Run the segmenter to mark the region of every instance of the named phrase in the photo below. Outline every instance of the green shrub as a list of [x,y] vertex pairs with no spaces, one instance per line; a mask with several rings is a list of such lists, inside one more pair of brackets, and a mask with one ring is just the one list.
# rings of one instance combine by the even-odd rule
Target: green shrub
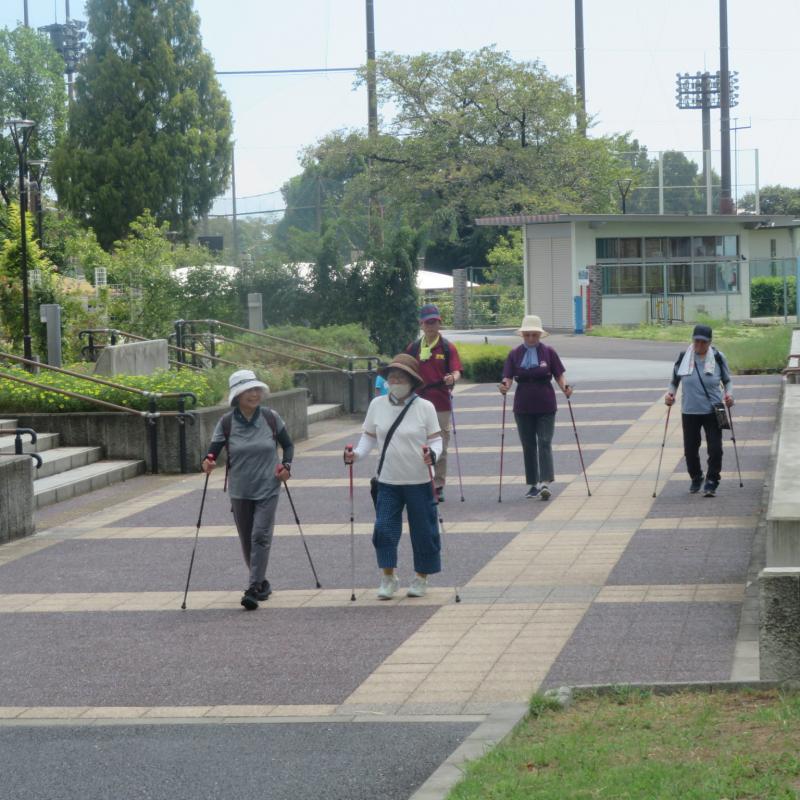
[[[750,285],[751,307],[751,317],[757,317],[784,316],[784,278],[779,277],[757,277],[752,279]],[[786,277],[787,291],[786,314],[794,315],[796,308],[796,277],[792,275]]]
[[457,347],[463,368],[462,373],[465,380],[478,383],[496,383],[501,381],[503,366],[511,348],[503,345],[471,344],[458,343]]

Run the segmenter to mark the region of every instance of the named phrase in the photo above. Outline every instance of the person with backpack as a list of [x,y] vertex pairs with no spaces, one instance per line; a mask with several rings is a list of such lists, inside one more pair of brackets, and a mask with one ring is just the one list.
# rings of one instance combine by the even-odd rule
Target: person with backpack
[[[702,489],[705,497],[714,497],[719,486],[723,452],[722,445],[722,426],[725,422],[726,410],[734,405],[731,389],[730,370],[724,355],[711,345],[712,328],[702,323],[694,327],[692,341],[687,350],[679,355],[674,365],[672,379],[665,397],[665,405],[673,406],[678,386],[683,382],[681,409],[685,461],[691,481],[689,492],[696,495]],[[705,431],[707,450],[707,468],[704,476],[700,459],[701,430]],[[724,388],[724,394],[720,387],[720,383]]]
[[498,389],[505,396],[516,379],[517,387],[515,392],[513,409],[524,458],[526,481],[530,487],[525,496],[530,499],[535,498],[545,501],[551,497],[550,485],[554,480],[552,445],[557,407],[556,396],[552,383],[554,379],[568,399],[572,396],[572,388],[566,383],[565,369],[556,351],[540,340],[549,334],[543,329],[540,316],[526,314],[517,332],[523,339],[523,343],[509,353],[503,368],[503,377]]
[[[201,469],[208,474],[214,469],[218,457],[223,448],[227,448],[226,482],[230,484],[231,507],[249,577],[248,586],[241,599],[241,605],[247,610],[257,610],[259,602],[267,600],[272,591],[266,576],[274,528],[274,523],[281,483],[290,477],[294,446],[283,421],[275,411],[261,405],[270,388],[250,370],[244,369],[232,373],[229,379],[229,404],[233,407],[217,423]],[[278,445],[283,453],[279,459]]]
[[405,351],[418,361],[422,384],[416,391],[419,396],[431,402],[436,411],[443,442],[441,456],[437,459],[434,475],[434,481],[439,502],[444,502],[444,492],[447,470],[447,456],[450,433],[452,410],[451,392],[456,382],[460,379],[462,367],[456,346],[440,335],[442,322],[440,313],[436,305],[426,304],[420,310],[419,319],[422,336],[407,346]]
[[355,449],[346,446],[344,453],[345,464],[349,465],[364,458],[377,446],[380,452],[376,475],[371,481],[376,512],[373,539],[378,566],[383,571],[377,597],[381,600],[391,600],[400,585],[397,575],[398,547],[402,529],[402,511],[406,509],[413,554],[413,563],[416,574],[407,591],[407,597],[422,597],[426,595],[428,575],[441,572],[441,547],[436,506],[428,468],[436,465],[442,451],[442,438],[436,411],[432,403],[415,393],[423,384],[416,359],[403,352],[380,370],[389,387],[388,394],[371,400],[363,426],[363,432]]

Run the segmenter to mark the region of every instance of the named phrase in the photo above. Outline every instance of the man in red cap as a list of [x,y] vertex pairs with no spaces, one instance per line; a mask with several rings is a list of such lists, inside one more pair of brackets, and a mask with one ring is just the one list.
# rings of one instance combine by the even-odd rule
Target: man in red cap
[[423,386],[416,390],[418,395],[428,400],[434,405],[440,425],[443,443],[442,453],[436,461],[434,478],[439,502],[444,502],[444,486],[446,481],[447,453],[450,435],[450,422],[452,413],[451,394],[452,388],[460,377],[462,367],[457,350],[453,344],[440,335],[441,316],[436,305],[426,304],[420,310],[419,318],[422,336],[407,346],[406,351],[417,359],[420,365],[419,373],[424,382]]

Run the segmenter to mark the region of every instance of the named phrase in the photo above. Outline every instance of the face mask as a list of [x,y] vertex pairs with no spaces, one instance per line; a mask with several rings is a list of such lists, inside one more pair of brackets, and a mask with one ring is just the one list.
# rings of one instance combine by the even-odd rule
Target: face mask
[[395,400],[403,400],[411,394],[411,385],[406,383],[401,383],[399,384],[389,384],[389,392]]

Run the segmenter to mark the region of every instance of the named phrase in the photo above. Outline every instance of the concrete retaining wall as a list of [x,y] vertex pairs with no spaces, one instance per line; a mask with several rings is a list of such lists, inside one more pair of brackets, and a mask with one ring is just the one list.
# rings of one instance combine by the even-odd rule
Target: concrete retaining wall
[[366,412],[368,406],[374,395],[374,388],[375,374],[364,371],[353,372],[352,389],[353,400],[351,403],[351,382],[347,374],[334,370],[309,370],[295,372],[295,385],[309,389],[311,395],[310,403],[326,403],[341,404],[347,413]]
[[105,347],[101,352],[95,365],[95,374],[108,376],[121,375],[148,375],[160,370],[167,370],[169,366],[167,341],[162,339],[143,342],[134,342]]
[[33,534],[35,530],[33,519],[33,460],[28,456],[0,456],[0,544],[19,538]]
[[759,650],[760,656],[760,677],[765,680],[783,680],[800,678],[800,384],[784,384],[779,426],[778,443],[766,517],[766,565],[759,575],[760,615]]
[[[117,412],[49,414],[28,414],[10,411],[7,416],[16,418],[20,427],[29,427],[39,432],[60,433],[60,444],[67,446],[103,446],[105,458],[136,459],[145,461],[148,471],[152,471],[148,430],[148,424],[144,418]],[[208,447],[213,430],[219,418],[229,409],[225,405],[196,410],[194,424],[187,423],[186,429],[188,470],[197,471]],[[294,441],[300,441],[308,437],[307,406],[307,393],[303,388],[272,393],[266,401],[283,418]],[[157,420],[158,442],[158,471],[166,473],[180,473],[179,442],[179,423],[176,417],[164,417]]]

